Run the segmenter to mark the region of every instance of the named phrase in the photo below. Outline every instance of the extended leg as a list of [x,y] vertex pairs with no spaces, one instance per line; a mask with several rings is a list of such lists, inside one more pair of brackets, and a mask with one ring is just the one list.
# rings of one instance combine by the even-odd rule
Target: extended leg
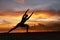
[[8,33],[12,31],[17,28],[17,26],[8,31]]

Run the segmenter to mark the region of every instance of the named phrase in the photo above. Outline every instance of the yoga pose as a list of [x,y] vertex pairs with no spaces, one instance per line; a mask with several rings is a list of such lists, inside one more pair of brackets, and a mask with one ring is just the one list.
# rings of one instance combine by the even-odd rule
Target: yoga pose
[[8,31],[8,33],[17,28],[18,27],[26,27],[27,33],[28,31],[28,29],[29,25],[27,24],[23,24],[32,16],[33,12],[32,13],[28,18],[28,15],[26,13],[30,10],[28,9],[23,16],[21,22],[18,23],[15,27]]

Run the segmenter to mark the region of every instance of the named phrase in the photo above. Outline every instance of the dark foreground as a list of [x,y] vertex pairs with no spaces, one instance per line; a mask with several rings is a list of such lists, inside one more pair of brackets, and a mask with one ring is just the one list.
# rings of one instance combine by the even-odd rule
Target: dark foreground
[[35,32],[37,33],[9,33],[11,34],[7,33],[0,33],[0,40],[4,40],[2,39],[7,40],[60,40],[60,33],[58,32],[37,32],[39,33]]

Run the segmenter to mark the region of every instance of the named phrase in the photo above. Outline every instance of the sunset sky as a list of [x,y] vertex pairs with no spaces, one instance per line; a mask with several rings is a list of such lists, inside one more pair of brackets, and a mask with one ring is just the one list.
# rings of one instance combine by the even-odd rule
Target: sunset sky
[[[13,25],[14,26],[19,22],[20,22],[23,15],[27,9],[30,9],[28,13],[26,14],[30,15],[34,10],[34,13],[31,17],[27,22],[27,23],[30,22],[39,22],[44,21],[42,22],[51,21],[56,21],[54,22],[59,21],[60,21],[60,13],[56,12],[60,10],[60,0],[0,0],[0,28],[2,28],[0,31],[5,28],[9,28],[11,27],[11,29]],[[10,27],[8,27],[8,26],[9,26]]]

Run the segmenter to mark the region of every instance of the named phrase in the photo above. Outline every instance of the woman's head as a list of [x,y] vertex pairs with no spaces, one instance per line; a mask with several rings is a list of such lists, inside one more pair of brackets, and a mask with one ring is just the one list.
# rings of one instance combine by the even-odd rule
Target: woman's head
[[28,17],[28,15],[25,15],[25,17]]

